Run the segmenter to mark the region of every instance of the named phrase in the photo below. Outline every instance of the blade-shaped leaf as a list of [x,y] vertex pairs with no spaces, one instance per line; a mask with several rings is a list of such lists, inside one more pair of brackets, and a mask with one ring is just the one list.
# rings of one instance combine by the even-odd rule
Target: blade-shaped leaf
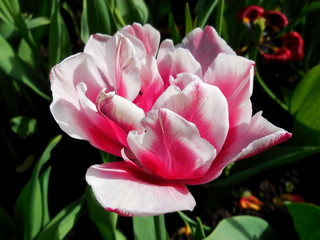
[[116,227],[118,216],[116,213],[106,211],[97,201],[93,193],[91,188],[88,186],[86,189],[86,198],[88,206],[88,210],[89,216],[92,222],[95,224],[101,235],[104,240],[122,240],[126,239],[125,237]]
[[41,174],[40,178],[40,182],[42,198],[42,225],[45,227],[50,220],[50,218],[48,204],[48,188],[49,180],[51,169],[51,167],[49,167]]
[[153,217],[133,217],[133,221],[134,239],[137,240],[156,240],[155,229],[154,221]]
[[51,152],[61,139],[61,134],[51,140],[45,150],[36,164],[33,170],[31,178],[21,192],[18,198],[16,203],[14,217],[16,224],[20,231],[17,231],[18,233],[23,234],[23,238],[26,240],[33,239],[39,232],[44,225],[42,219],[43,221],[43,206],[41,186],[39,179],[39,174],[43,166],[50,158]]
[[260,218],[251,216],[247,216],[243,215],[244,216],[237,216],[225,219],[221,221],[215,229],[205,240],[223,240],[227,239],[246,240],[250,239],[269,240],[275,240],[276,238],[275,234],[272,229],[270,225],[264,220]]
[[205,2],[207,1],[203,0],[201,1],[199,1],[198,16],[199,16],[198,25],[200,28],[204,28],[205,24],[206,25],[209,18],[219,1],[219,0],[210,1],[210,2],[206,4]]
[[295,228],[299,235],[299,239],[302,240],[311,240],[320,239],[320,231],[319,227],[320,219],[320,207],[313,204],[305,203],[292,203],[288,202],[287,201],[286,206],[290,213],[293,219]]
[[296,88],[293,93],[290,106],[290,111],[295,118],[295,123],[294,130],[297,132],[293,136],[297,142],[302,142],[303,144],[316,145],[320,145],[320,94],[319,96],[320,88],[320,64],[316,66],[305,75]]
[[138,22],[142,24],[144,24],[147,22],[149,14],[148,8],[143,0],[117,0],[116,3],[116,9],[119,13],[126,24],[130,24],[134,22]]
[[77,221],[86,211],[85,206],[84,208],[85,198],[84,196],[78,199],[70,204],[65,208],[60,211],[46,226],[41,233],[37,236],[36,240],[48,240],[46,239],[60,240],[64,239],[64,238],[73,227]]
[[36,129],[37,120],[34,118],[32,118],[24,116],[19,116],[11,119],[10,120],[10,124],[11,130],[17,134],[22,138],[24,139],[34,133]]
[[14,225],[13,221],[6,211],[0,206],[0,239],[6,239],[8,240],[15,239],[15,232]]
[[185,6],[185,35],[187,35],[193,28],[192,18],[191,15],[189,6],[188,1]]
[[46,94],[44,90],[46,87],[43,86],[45,83],[44,79],[40,78],[39,74],[21,60],[14,51],[11,47],[9,43],[0,35],[0,50],[1,54],[0,63],[0,72],[1,70],[10,77],[20,81],[26,85],[30,88],[40,96],[50,101],[50,97]]
[[49,28],[49,64],[51,67],[58,63],[63,59],[71,55],[71,50],[69,34],[60,12],[59,6],[59,2],[58,0],[54,0],[53,4],[53,8],[50,25]]

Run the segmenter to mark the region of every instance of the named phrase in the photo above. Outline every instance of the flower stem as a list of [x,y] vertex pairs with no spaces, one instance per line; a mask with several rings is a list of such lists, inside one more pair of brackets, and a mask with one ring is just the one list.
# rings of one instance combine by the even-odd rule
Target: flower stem
[[167,239],[166,234],[165,222],[164,215],[160,215],[158,216],[154,216],[154,222],[156,235],[156,239],[159,240],[165,240]]

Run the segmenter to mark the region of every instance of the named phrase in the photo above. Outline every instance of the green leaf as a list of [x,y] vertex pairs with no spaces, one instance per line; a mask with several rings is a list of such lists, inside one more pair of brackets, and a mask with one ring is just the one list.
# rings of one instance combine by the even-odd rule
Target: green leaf
[[209,18],[219,1],[219,0],[210,1],[208,4],[205,4],[205,0],[201,0],[203,1],[199,1],[199,8],[198,14],[199,18],[198,25],[200,28],[204,28],[207,23],[207,22]]
[[37,17],[35,18],[34,18],[30,20],[26,23],[28,28],[28,29],[32,29],[43,26],[51,24],[50,23],[50,19],[49,19],[46,17]]
[[320,230],[319,226],[320,220],[320,207],[309,203],[295,203],[285,202],[286,206],[290,213],[293,219],[295,228],[297,232],[299,235],[299,239],[302,240],[313,240],[320,239]]
[[103,0],[89,0],[91,1],[86,1],[87,19],[89,34],[99,33],[108,34],[113,34],[117,29],[115,23],[110,15],[110,13],[107,5],[105,1]]
[[69,34],[60,12],[59,6],[59,0],[54,0],[53,3],[53,9],[51,17],[51,20],[49,28],[49,63],[50,67],[54,66],[62,60],[70,55],[71,55],[71,50]]
[[28,65],[21,60],[14,51],[11,47],[9,43],[0,35],[0,50],[1,54],[0,63],[0,70],[10,77],[20,81],[23,83],[44,99],[50,100],[50,98],[43,89],[47,89],[44,85],[45,83],[44,79],[41,78],[37,72]]
[[111,154],[104,151],[100,150],[100,153],[103,163],[112,162],[116,161],[117,157],[117,156]]
[[290,106],[290,113],[294,116],[295,120],[294,133],[296,132],[295,140],[305,145],[307,144],[312,145],[320,145],[320,94],[319,96],[320,88],[320,64],[316,66],[305,75],[296,88],[293,93]]
[[156,235],[154,222],[154,218],[152,217],[133,217],[133,221],[134,239],[137,240],[157,240]]
[[88,186],[86,189],[86,198],[88,206],[88,210],[89,216],[92,222],[95,224],[101,235],[104,240],[122,240],[126,239],[125,237],[116,227],[118,216],[116,213],[106,211],[97,201],[92,191],[91,187]]
[[32,118],[24,116],[20,116],[10,119],[10,124],[11,130],[17,134],[22,138],[24,139],[31,135],[35,132],[36,128],[37,120],[34,118]]
[[0,206],[0,239],[6,239],[8,240],[15,239],[15,235],[14,222],[4,209]]
[[224,7],[225,1],[223,0],[219,0],[218,5],[216,19],[216,23],[215,25],[217,33],[221,36],[223,23],[223,19]]
[[[184,222],[186,226],[188,226],[191,231],[192,235],[194,236],[196,233],[198,222],[195,221],[190,218],[182,212],[179,211],[178,213],[181,218]],[[207,231],[211,231],[211,228],[207,226],[203,225],[201,226],[203,229],[203,230]]]
[[190,11],[188,2],[187,1],[185,8],[185,35],[187,35],[191,30],[192,32],[193,26],[192,19]]
[[61,139],[61,134],[51,140],[45,150],[36,164],[33,170],[31,178],[25,186],[21,192],[18,198],[16,203],[14,217],[16,224],[20,231],[18,231],[19,234],[23,234],[23,238],[26,240],[33,239],[39,233],[41,229],[44,225],[43,220],[43,207],[42,194],[41,187],[39,179],[39,174],[43,166],[50,158],[51,152]]
[[221,221],[215,229],[205,240],[223,240],[227,239],[246,240],[250,239],[255,240],[253,239],[266,240],[275,240],[276,238],[275,234],[270,225],[264,220],[260,218],[251,216],[247,216],[243,215],[244,216],[237,216],[225,219]]
[[83,0],[83,9],[81,17],[81,25],[80,36],[83,43],[86,43],[88,41],[89,37],[89,30],[87,16],[87,0]]
[[180,43],[181,41],[181,36],[178,28],[175,22],[172,12],[171,7],[169,10],[168,16],[169,24],[170,34],[171,38],[175,44]]
[[165,224],[165,216],[163,215],[158,215],[160,216],[155,216],[153,217],[154,221],[155,230],[156,238],[158,240],[167,240],[167,234]]
[[46,226],[40,234],[34,239],[37,240],[46,240],[50,239],[55,240],[62,240],[74,226],[79,218],[86,212],[86,210],[84,206],[85,201],[85,197],[83,196],[78,199],[70,204],[65,208],[60,211]]
[[124,21],[127,24],[131,24],[134,22],[138,22],[142,24],[144,24],[147,22],[149,14],[148,8],[143,0],[116,0],[116,8]]
[[49,180],[51,169],[51,167],[49,167],[41,174],[40,178],[40,182],[42,198],[42,225],[44,226],[48,225],[47,224],[50,220],[49,210],[48,203],[48,190]]
[[201,240],[205,238],[205,236],[204,227],[200,218],[199,217],[195,218],[197,219],[197,223],[195,231],[194,238],[196,240]]

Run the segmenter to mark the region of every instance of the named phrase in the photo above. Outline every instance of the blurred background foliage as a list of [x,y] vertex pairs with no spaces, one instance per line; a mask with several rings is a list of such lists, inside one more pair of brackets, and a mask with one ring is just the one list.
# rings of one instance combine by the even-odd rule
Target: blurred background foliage
[[[320,178],[317,170],[320,146],[320,1],[290,0],[171,0],[34,0],[0,0],[0,102],[1,122],[0,135],[1,157],[0,239],[79,239],[79,236],[94,239],[165,239],[169,237],[176,239],[249,239],[253,236],[263,239],[283,239],[288,230],[271,229],[276,224],[260,216],[239,216],[225,219],[217,224],[209,224],[208,215],[228,197],[239,198],[229,193],[239,192],[246,182],[254,184],[261,174],[269,176],[281,169],[297,169],[310,177],[301,185],[308,203],[287,203],[280,210],[289,217],[293,236],[297,239],[320,239],[318,226],[320,219],[318,182]],[[195,27],[213,26],[232,48],[236,51],[247,45],[250,37],[244,24],[237,20],[237,12],[249,5],[260,5],[266,10],[279,10],[287,16],[289,23],[283,32],[298,31],[304,40],[304,57],[301,61],[268,63],[255,50],[245,56],[256,60],[256,75],[255,90],[252,98],[254,111],[264,110],[264,116],[276,125],[293,132],[293,138],[285,145],[275,147],[253,158],[241,161],[229,167],[219,179],[205,186],[191,187],[199,206],[188,216],[182,213],[166,215],[166,230],[164,224],[164,217],[121,219],[115,214],[104,211],[94,198],[84,179],[86,169],[92,164],[114,160],[114,157],[92,148],[89,143],[72,139],[61,132],[51,115],[49,108],[51,97],[49,74],[51,67],[72,54],[82,51],[91,33],[102,33],[112,35],[123,26],[137,22],[142,24],[149,23],[159,30],[163,39],[171,38],[176,44]],[[246,229],[242,233],[233,229]],[[200,219],[207,220],[207,227]],[[286,189],[287,194],[294,191]]]

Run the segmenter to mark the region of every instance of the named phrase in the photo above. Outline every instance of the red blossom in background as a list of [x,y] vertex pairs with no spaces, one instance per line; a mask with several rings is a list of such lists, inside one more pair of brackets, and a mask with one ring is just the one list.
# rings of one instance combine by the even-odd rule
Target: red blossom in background
[[296,32],[292,32],[284,34],[281,37],[275,36],[288,25],[288,21],[286,17],[282,12],[270,10],[266,11],[261,7],[253,5],[249,6],[238,12],[237,16],[238,20],[243,22],[248,28],[252,30],[255,26],[255,21],[262,18],[265,20],[264,25],[263,33],[258,45],[259,52],[263,55],[266,61],[277,61],[281,62],[288,61],[295,61],[303,59],[303,40],[300,34]]

